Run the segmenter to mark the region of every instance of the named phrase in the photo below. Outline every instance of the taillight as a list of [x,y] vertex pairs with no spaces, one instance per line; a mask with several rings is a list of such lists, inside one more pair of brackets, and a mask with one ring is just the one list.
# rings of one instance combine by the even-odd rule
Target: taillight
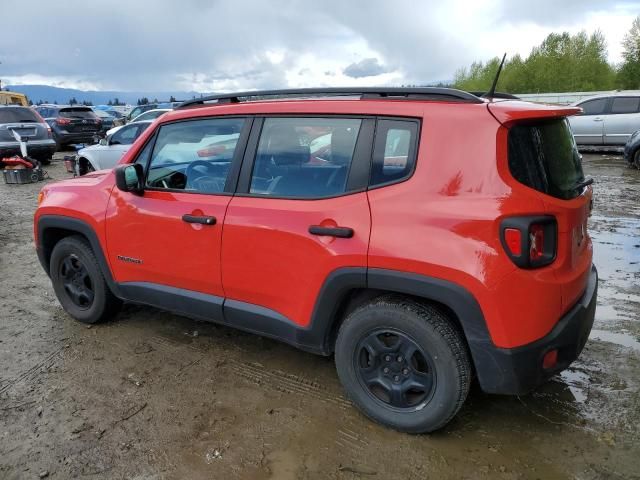
[[55,120],[56,124],[61,125],[69,125],[71,122],[71,120],[67,118],[61,117],[57,117]]
[[557,247],[557,223],[555,217],[549,216],[525,216],[523,217],[510,217],[503,220],[500,229],[501,241],[506,253],[517,266],[523,268],[537,268],[548,265],[555,260]]

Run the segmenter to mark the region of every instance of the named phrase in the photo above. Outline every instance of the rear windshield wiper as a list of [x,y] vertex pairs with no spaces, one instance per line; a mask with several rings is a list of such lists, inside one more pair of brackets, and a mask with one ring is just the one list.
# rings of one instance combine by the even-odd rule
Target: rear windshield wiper
[[586,187],[593,184],[594,183],[594,179],[593,178],[589,178],[575,184],[574,188],[577,190],[581,190]]

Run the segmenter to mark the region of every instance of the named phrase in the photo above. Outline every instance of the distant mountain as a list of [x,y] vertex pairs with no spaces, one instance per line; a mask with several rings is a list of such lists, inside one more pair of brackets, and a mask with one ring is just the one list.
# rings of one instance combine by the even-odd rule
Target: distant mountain
[[49,103],[68,104],[70,99],[74,98],[80,103],[87,101],[95,105],[105,104],[117,98],[120,102],[136,105],[138,99],[146,97],[151,102],[156,99],[159,101],[168,101],[172,96],[177,100],[186,100],[201,96],[200,92],[174,91],[157,92],[149,91],[144,92],[108,91],[86,91],[75,89],[64,88],[42,85],[8,85],[2,87],[8,90],[23,93],[34,103]]

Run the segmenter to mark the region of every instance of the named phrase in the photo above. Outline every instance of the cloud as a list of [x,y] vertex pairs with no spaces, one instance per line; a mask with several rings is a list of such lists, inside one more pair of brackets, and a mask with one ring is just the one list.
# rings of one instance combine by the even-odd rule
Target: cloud
[[390,72],[387,68],[379,63],[377,58],[366,58],[358,62],[350,63],[343,71],[344,74],[353,78],[358,78],[376,76]]
[[528,1],[490,0],[483,2],[468,0],[437,1],[395,0],[392,6],[387,0],[368,0],[365,6],[362,2],[294,0],[184,0],[177,2],[166,0],[111,0],[107,2],[88,2],[84,0],[66,0],[62,11],[58,2],[47,0],[3,0],[3,11],[11,11],[13,17],[28,19],[24,22],[3,22],[0,46],[0,78],[26,83],[35,77],[69,87],[90,85],[96,88],[144,91],[175,90],[217,91],[310,86],[342,86],[394,84],[422,84],[452,78],[455,70],[476,60],[485,60],[504,52],[526,54],[550,32],[557,28],[577,30],[581,28],[601,25],[612,50],[620,36],[640,9],[637,1],[573,0],[540,0],[533,8]]

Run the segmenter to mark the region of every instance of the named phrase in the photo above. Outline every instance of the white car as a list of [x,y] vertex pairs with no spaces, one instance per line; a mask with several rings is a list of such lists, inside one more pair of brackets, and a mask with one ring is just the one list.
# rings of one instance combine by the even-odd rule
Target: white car
[[121,127],[113,134],[109,135],[99,143],[79,150],[76,157],[76,175],[82,175],[97,170],[113,168],[139,136],[153,122],[148,120],[128,124]]
[[[165,113],[173,110],[170,109],[153,109],[145,112],[132,119],[128,124],[144,121],[152,121],[159,117]],[[111,129],[106,132],[107,135],[112,135],[124,126],[124,125],[120,126],[117,126]]]

